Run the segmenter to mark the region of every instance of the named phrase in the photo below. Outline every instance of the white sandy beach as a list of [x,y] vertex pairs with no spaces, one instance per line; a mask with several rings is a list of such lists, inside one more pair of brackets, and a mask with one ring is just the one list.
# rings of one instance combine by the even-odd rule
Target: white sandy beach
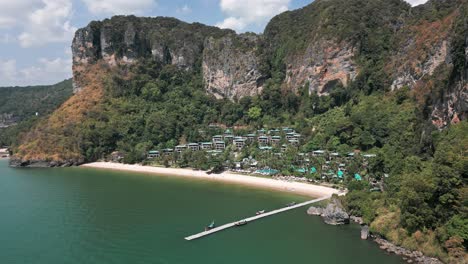
[[187,177],[208,180],[219,181],[223,182],[241,184],[258,187],[293,193],[313,197],[332,196],[330,195],[340,193],[340,191],[332,188],[305,183],[295,182],[290,182],[273,179],[251,176],[242,175],[226,172],[219,174],[208,174],[203,171],[198,171],[190,169],[168,168],[125,164],[105,162],[95,162],[80,166],[83,167],[128,171],[145,173],[149,173],[157,175],[166,175],[182,177]]

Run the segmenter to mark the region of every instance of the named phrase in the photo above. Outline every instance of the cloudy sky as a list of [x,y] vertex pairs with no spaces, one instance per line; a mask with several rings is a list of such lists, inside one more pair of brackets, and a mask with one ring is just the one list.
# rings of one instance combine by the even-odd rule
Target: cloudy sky
[[[225,28],[231,28],[239,32],[251,31],[256,32],[262,32],[268,20],[275,15],[281,12],[302,7],[313,0],[0,0],[0,86],[16,86],[46,84],[52,84],[71,77],[71,61],[70,44],[76,29],[85,26],[92,20],[98,20],[118,14],[132,14],[144,16],[172,16],[188,22],[199,22],[210,25],[214,25]],[[427,0],[408,0],[412,5],[423,4]]]

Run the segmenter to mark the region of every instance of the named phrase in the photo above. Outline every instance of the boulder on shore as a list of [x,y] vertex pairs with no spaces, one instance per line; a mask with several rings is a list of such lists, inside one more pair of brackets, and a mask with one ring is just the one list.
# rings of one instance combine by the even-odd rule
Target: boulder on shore
[[323,208],[311,206],[307,211],[307,214],[310,215],[314,215],[321,216],[323,212],[324,209]]
[[310,215],[320,215],[323,219],[325,223],[332,225],[336,225],[349,224],[349,222],[350,216],[346,212],[338,199],[334,198],[327,206],[326,208],[314,207],[313,206],[308,209],[307,212]]
[[368,239],[369,233],[369,226],[365,225],[361,226],[361,239],[366,240]]

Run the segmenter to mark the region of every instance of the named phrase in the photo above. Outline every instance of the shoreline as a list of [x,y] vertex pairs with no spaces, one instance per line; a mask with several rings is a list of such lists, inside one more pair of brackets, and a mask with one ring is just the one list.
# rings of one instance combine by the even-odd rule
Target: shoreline
[[107,162],[94,162],[79,166],[86,168],[107,169],[121,171],[137,172],[142,173],[147,173],[155,175],[184,177],[196,179],[216,181],[221,182],[238,184],[291,193],[297,194],[314,198],[326,196],[330,196],[333,194],[338,194],[343,193],[338,190],[331,188],[307,183],[291,182],[267,178],[252,176],[237,174],[229,172],[207,174],[205,171],[200,171],[189,169],[156,167],[137,165],[124,164]]

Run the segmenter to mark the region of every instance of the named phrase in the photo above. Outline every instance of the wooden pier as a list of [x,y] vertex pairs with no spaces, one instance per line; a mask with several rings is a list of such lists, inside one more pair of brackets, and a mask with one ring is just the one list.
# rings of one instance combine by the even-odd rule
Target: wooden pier
[[234,222],[228,223],[223,225],[191,236],[185,237],[185,240],[189,240],[188,241],[197,239],[217,232],[236,226],[236,223],[241,221],[252,222],[259,219],[280,213],[308,205],[321,201],[331,198],[331,196],[325,196],[320,198],[308,201],[294,205],[275,210],[258,215],[243,219]]

